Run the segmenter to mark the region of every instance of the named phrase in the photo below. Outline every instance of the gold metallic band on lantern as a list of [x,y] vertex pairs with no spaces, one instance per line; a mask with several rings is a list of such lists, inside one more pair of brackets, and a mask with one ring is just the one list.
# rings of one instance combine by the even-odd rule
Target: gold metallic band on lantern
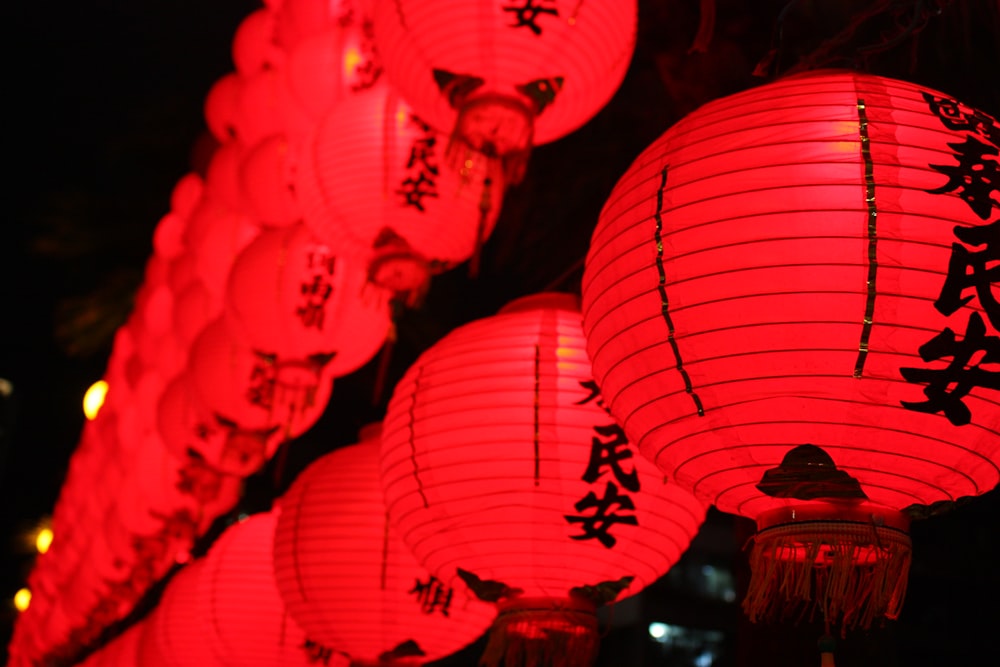
[[867,218],[868,255],[867,296],[863,326],[858,355],[853,375],[854,378],[861,378],[868,353],[876,297],[877,251],[877,209],[875,197],[874,165],[871,153],[866,106],[863,99],[858,99],[857,104],[861,150],[864,165]]

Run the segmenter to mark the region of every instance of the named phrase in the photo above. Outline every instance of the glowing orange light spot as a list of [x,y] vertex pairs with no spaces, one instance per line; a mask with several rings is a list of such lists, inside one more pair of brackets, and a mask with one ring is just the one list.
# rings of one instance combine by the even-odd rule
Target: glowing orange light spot
[[54,536],[53,531],[49,528],[41,528],[38,532],[35,539],[35,545],[39,553],[44,554],[48,551],[52,543]]
[[96,418],[104,402],[108,389],[107,381],[99,380],[90,386],[86,392],[83,401],[83,410],[85,415],[88,420],[92,420]]
[[14,606],[19,612],[23,612],[29,608],[32,595],[29,589],[25,588],[22,588],[16,592],[14,596]]

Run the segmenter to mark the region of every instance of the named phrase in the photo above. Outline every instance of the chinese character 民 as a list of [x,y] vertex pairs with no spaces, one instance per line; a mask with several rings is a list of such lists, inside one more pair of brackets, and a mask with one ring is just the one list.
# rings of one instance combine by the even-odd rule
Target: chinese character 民
[[957,242],[953,244],[945,283],[937,300],[934,305],[943,315],[950,315],[973,299],[973,295],[963,296],[963,292],[967,289],[972,288],[993,327],[1000,330],[1000,305],[992,291],[992,284],[1000,281],[1000,264],[988,265],[1000,261],[1000,220],[990,224],[971,227],[955,227],[954,234],[964,243],[971,246],[985,245],[984,250],[972,251]]
[[312,282],[300,284],[300,292],[306,299],[305,304],[296,309],[296,313],[301,319],[305,327],[314,327],[322,331],[325,317],[325,304],[331,295],[333,290],[332,285],[321,275],[314,275]]
[[587,468],[582,478],[589,483],[594,483],[604,474],[604,468],[610,468],[618,482],[625,488],[634,492],[639,491],[640,485],[637,472],[634,466],[627,472],[621,467],[621,462],[632,459],[633,455],[623,431],[617,424],[602,425],[594,426],[594,430],[601,436],[610,437],[606,442],[597,436],[592,437],[590,457]]

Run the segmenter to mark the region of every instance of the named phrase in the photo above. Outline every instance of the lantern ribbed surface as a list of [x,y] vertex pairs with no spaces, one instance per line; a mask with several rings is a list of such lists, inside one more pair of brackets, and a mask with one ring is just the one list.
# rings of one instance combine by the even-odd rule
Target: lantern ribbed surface
[[869,502],[894,525],[906,523],[894,510],[920,517],[931,504],[985,493],[1000,481],[1000,347],[995,268],[1000,228],[984,155],[996,155],[1000,129],[993,119],[941,93],[900,81],[860,73],[824,70],[789,77],[709,103],[675,124],[640,155],[617,184],[602,211],[588,253],[582,287],[584,324],[596,380],[630,439],[672,479],[720,509],[752,518],[809,501],[830,501],[828,520],[857,503]]
[[703,521],[706,507],[681,488],[665,484],[658,470],[636,454],[602,404],[592,377],[581,326],[578,298],[563,294],[541,294],[516,300],[497,315],[460,326],[423,353],[396,386],[385,418],[381,462],[388,514],[419,560],[443,581],[458,581],[463,572],[516,589],[505,598],[547,600],[547,607],[570,607],[574,588],[629,579],[619,597],[636,593],[664,574],[680,557]]
[[370,429],[358,443],[336,450],[316,460],[301,473],[280,501],[281,513],[277,523],[274,545],[275,580],[289,613],[312,640],[348,654],[357,663],[379,664],[379,657],[413,641],[424,654],[419,663],[434,661],[462,648],[482,635],[496,614],[493,608],[432,578],[416,561],[389,525],[378,477],[378,429]]
[[167,584],[157,606],[144,623],[145,628],[139,646],[137,664],[146,667],[222,667],[222,661],[207,641],[207,629],[197,603],[199,580],[204,568],[205,561],[201,559],[193,562],[177,572]]
[[503,196],[503,183],[498,177],[486,187],[486,167],[482,160],[457,170],[443,158],[448,139],[412,112],[387,82],[381,80],[371,88],[341,99],[315,127],[314,132],[305,140],[297,172],[296,191],[302,206],[305,222],[321,240],[345,243],[367,258],[379,247],[399,238],[407,250],[423,260],[447,266],[467,261],[494,229]]
[[274,580],[273,541],[277,517],[276,511],[256,514],[227,528],[206,554],[198,592],[198,601],[205,618],[208,643],[224,664],[230,667],[270,667],[274,665],[285,667],[305,666],[309,664],[305,635],[286,612]]

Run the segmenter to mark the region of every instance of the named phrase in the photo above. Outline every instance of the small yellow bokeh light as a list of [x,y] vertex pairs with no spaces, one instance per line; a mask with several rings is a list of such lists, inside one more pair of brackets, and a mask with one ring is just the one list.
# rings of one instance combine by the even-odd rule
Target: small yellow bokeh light
[[23,612],[28,609],[32,596],[30,590],[26,588],[22,588],[16,592],[14,596],[14,606],[19,612]]
[[37,550],[40,554],[45,554],[49,549],[52,543],[54,535],[51,529],[47,527],[43,527],[38,532],[36,536],[35,543]]
[[104,402],[108,389],[108,383],[103,380],[99,380],[90,386],[86,392],[83,401],[83,408],[85,416],[88,420],[92,420],[96,418]]

